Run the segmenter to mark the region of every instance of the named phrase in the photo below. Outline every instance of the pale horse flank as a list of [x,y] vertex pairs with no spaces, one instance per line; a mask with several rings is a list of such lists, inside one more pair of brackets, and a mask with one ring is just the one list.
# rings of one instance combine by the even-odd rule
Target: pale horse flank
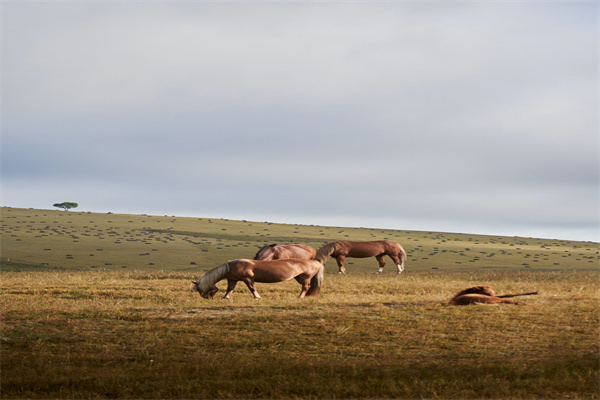
[[275,283],[295,279],[302,287],[299,298],[318,295],[323,282],[324,272],[324,265],[318,261],[312,260],[285,259],[264,261],[260,260],[239,259],[229,261],[208,271],[197,281],[192,281],[194,285],[193,290],[198,292],[204,299],[213,298],[219,289],[216,287],[216,283],[227,278],[227,289],[224,298],[229,300],[238,281],[243,281],[256,299],[261,298],[255,287],[255,282],[264,283]]
[[291,244],[287,245],[271,244],[262,247],[255,255],[254,260],[292,259],[299,259],[310,260],[315,258],[316,251],[313,247],[303,244]]

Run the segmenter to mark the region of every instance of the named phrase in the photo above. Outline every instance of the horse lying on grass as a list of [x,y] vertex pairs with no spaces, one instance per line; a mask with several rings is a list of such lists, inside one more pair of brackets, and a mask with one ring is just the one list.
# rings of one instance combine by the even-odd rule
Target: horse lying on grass
[[450,301],[451,305],[485,304],[503,304],[526,305],[527,303],[508,300],[506,298],[529,295],[535,295],[539,292],[533,292],[518,294],[512,294],[496,296],[490,286],[476,286],[462,290],[457,293]]
[[316,254],[316,250],[312,247],[308,245],[300,244],[283,245],[275,244],[271,244],[263,247],[258,251],[253,260],[263,260],[286,259],[294,259],[313,260]]
[[407,257],[406,252],[400,244],[386,241],[377,241],[357,242],[341,240],[327,244],[320,248],[314,258],[324,264],[329,257],[335,258],[338,265],[340,274],[345,274],[344,261],[346,257],[359,258],[375,257],[379,263],[379,268],[377,273],[382,273],[386,263],[384,256],[388,256],[393,260],[397,267],[397,273],[404,271],[404,264]]
[[262,261],[258,260],[239,259],[227,262],[208,271],[197,281],[192,281],[194,285],[193,290],[198,292],[204,299],[213,298],[219,289],[214,285],[223,279],[227,279],[228,283],[224,299],[229,299],[238,281],[243,281],[256,299],[260,298],[254,284],[255,282],[268,283],[283,282],[293,278],[303,286],[299,298],[318,295],[321,287],[324,275],[324,265],[318,261],[290,259]]

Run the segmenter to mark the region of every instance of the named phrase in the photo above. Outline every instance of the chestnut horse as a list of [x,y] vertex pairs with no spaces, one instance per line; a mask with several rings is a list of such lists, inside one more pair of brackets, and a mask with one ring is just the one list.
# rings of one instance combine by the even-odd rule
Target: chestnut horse
[[400,244],[386,241],[378,241],[358,242],[342,240],[330,243],[325,245],[318,250],[314,259],[319,261],[324,264],[329,257],[335,258],[338,265],[340,274],[345,274],[344,261],[346,257],[358,258],[375,257],[379,263],[379,268],[377,273],[382,273],[386,263],[384,256],[388,256],[393,260],[397,267],[397,273],[404,271],[404,264],[406,260],[406,252]]
[[457,293],[450,301],[451,305],[485,304],[499,304],[503,303],[505,304],[526,305],[527,303],[508,300],[506,298],[529,295],[535,295],[539,292],[532,292],[520,294],[513,294],[496,296],[490,286],[476,286],[462,290]]
[[301,244],[282,245],[276,244],[271,244],[263,247],[258,251],[253,260],[265,260],[284,259],[288,258],[310,260],[314,259],[317,251],[312,247],[307,245]]
[[238,281],[243,281],[256,299],[261,298],[255,288],[254,282],[268,283],[283,282],[293,278],[303,286],[299,298],[318,294],[322,284],[324,273],[324,265],[318,261],[310,260],[296,260],[292,259],[263,261],[259,260],[238,259],[229,261],[206,272],[201,278],[194,282],[193,290],[198,292],[204,298],[213,298],[219,289],[214,285],[223,279],[227,279],[228,283],[224,299],[229,299]]

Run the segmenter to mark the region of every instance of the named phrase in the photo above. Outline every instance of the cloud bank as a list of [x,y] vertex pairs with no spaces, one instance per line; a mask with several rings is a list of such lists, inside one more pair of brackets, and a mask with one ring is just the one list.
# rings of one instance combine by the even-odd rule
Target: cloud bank
[[3,8],[3,120],[2,153],[3,205],[46,208],[59,201],[76,201],[85,210],[218,217],[304,223],[598,240],[598,5],[590,3],[187,3],[111,3],[4,3]]

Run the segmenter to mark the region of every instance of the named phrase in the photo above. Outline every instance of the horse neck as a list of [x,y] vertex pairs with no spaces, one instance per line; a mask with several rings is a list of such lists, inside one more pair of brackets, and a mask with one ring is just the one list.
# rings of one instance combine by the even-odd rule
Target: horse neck
[[402,246],[399,243],[393,242],[382,241],[384,244],[386,251],[390,251],[397,252],[399,256],[402,261],[406,261],[407,256],[406,252]]
[[337,242],[333,242],[328,244],[327,244],[320,248],[317,252],[314,258],[314,260],[318,261],[323,264],[324,264],[331,255],[338,250],[339,246]]
[[399,249],[400,257],[403,262],[406,261],[407,257],[407,254],[404,248],[399,244],[398,245]]
[[257,253],[254,258],[254,260],[261,260],[261,259],[266,251],[275,247],[278,244],[272,244],[270,245],[266,245],[261,248]]
[[218,282],[223,279],[225,275],[229,272],[229,263],[225,263],[210,270],[205,273],[198,281],[197,285],[200,292],[206,292]]
[[271,246],[267,245],[265,246],[263,246],[256,254],[254,258],[254,260],[260,260],[260,259],[265,251],[265,250]]

